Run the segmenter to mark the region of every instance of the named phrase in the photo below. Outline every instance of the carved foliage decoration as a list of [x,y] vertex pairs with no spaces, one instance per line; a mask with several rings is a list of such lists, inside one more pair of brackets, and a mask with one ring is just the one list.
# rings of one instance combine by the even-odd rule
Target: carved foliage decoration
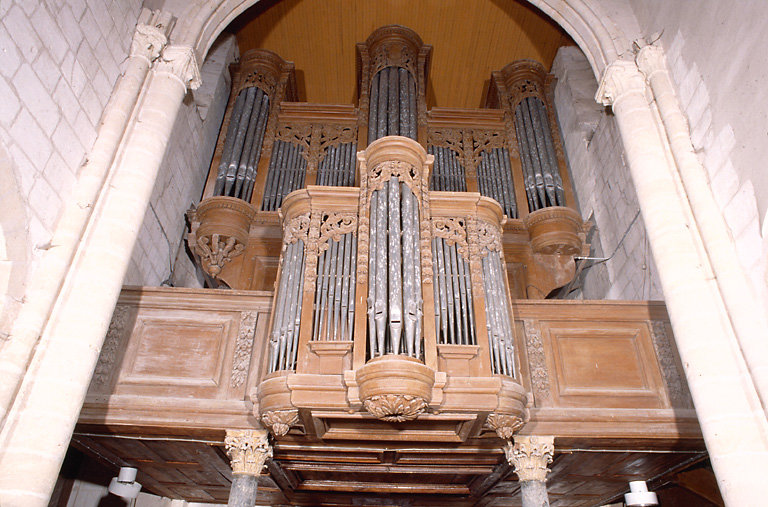
[[666,332],[666,323],[663,321],[656,320],[651,322],[651,335],[654,348],[659,361],[660,368],[669,394],[670,400],[673,406],[678,407],[693,408],[689,390],[686,382],[680,373],[675,358],[675,354],[672,349],[669,339]]
[[490,252],[498,252],[499,255],[503,255],[503,250],[501,240],[501,232],[498,227],[482,220],[477,220],[477,233],[476,244],[478,245],[480,256],[484,257]]
[[127,326],[130,313],[129,306],[118,304],[115,308],[99,358],[92,380],[95,384],[106,385],[114,368],[117,357],[119,353],[120,343]]
[[443,238],[450,245],[456,244],[458,252],[464,259],[469,259],[469,250],[467,240],[467,236],[466,221],[462,218],[443,218],[441,217],[432,219],[432,232],[434,237]]
[[319,250],[322,252],[328,248],[328,241],[339,241],[343,235],[351,232],[355,232],[357,225],[357,218],[356,214],[349,213],[331,212],[325,216],[320,226],[319,237]]
[[284,226],[283,248],[299,240],[303,240],[306,245],[310,226],[310,213],[305,213],[294,217]]
[[231,375],[231,386],[235,388],[239,387],[244,383],[247,378],[252,352],[253,343],[257,318],[257,312],[246,311],[241,313],[238,335],[236,340],[233,364]]
[[473,217],[469,217],[467,221],[467,231],[469,250],[469,255],[471,279],[472,290],[474,295],[484,294],[483,277],[481,261],[481,250],[479,244],[479,231],[478,220]]
[[299,419],[298,414],[298,410],[294,409],[289,409],[287,410],[282,410],[268,411],[261,416],[262,423],[267,427],[270,428],[275,437],[280,437],[286,435],[292,426],[298,423]]
[[297,121],[293,121],[279,124],[275,135],[276,139],[304,147],[300,154],[307,162],[307,173],[315,174],[320,163],[324,158],[328,149],[339,144],[355,142],[357,138],[357,129],[355,125],[326,123],[316,123]]
[[272,458],[272,449],[269,445],[267,432],[263,430],[227,430],[225,440],[226,451],[231,461],[231,467],[234,473],[254,476],[258,476],[263,468],[267,458]]
[[536,321],[529,319],[524,319],[523,322],[526,342],[526,346],[534,395],[536,399],[543,400],[550,398],[550,383],[545,359],[544,348],[540,330]]
[[259,88],[267,95],[271,97],[277,85],[277,79],[275,75],[270,73],[266,73],[258,69],[254,69],[243,76],[242,81],[241,89],[243,89],[255,86]]
[[372,69],[371,76],[375,76],[377,72],[386,67],[396,67],[405,68],[415,78],[417,74],[416,70],[417,60],[417,56],[409,46],[398,41],[392,41],[392,42],[379,45],[372,56]]
[[397,177],[408,186],[417,198],[421,198],[422,190],[419,184],[419,169],[415,166],[406,162],[400,161],[386,161],[376,165],[373,169],[369,171],[368,179],[367,200],[374,191],[382,189],[385,183],[392,177]]
[[506,134],[503,130],[474,128],[470,129],[440,128],[433,128],[428,131],[428,145],[440,147],[449,148],[457,154],[462,165],[468,175],[474,175],[482,160],[482,154],[497,148],[507,148],[515,154],[514,144],[510,149]]
[[392,422],[400,422],[412,420],[427,409],[427,402],[424,398],[412,395],[394,394],[384,394],[371,396],[362,401],[367,411],[379,419]]

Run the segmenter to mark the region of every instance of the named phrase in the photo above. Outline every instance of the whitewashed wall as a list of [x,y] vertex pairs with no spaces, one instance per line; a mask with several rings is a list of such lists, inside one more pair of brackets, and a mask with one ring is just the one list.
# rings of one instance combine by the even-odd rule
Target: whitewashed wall
[[623,146],[617,126],[612,116],[594,101],[597,84],[584,54],[577,47],[564,47],[558,51],[551,71],[558,79],[555,91],[555,103],[569,161],[571,175],[581,214],[585,218],[592,218],[596,229],[592,236],[592,257],[613,257],[604,262],[589,260],[582,261],[584,269],[579,285],[582,290],[571,296],[593,299],[659,300],[663,297],[646,236],[642,216],[637,216],[639,206],[629,171],[623,158]]
[[126,59],[142,0],[86,0],[67,2],[56,1],[2,0],[0,6],[0,187],[0,292],[3,296],[0,318],[0,340],[4,337],[20,302],[25,283],[41,251],[47,248],[64,201],[69,194],[84,158],[93,145],[101,115]]

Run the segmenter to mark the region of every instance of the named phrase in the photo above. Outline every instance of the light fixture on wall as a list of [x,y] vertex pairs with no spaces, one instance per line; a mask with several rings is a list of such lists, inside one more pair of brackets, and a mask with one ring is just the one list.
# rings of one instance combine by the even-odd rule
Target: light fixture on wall
[[659,505],[656,493],[648,491],[645,481],[629,481],[630,491],[631,492],[624,495],[626,507],[646,507],[657,506]]
[[135,499],[138,495],[141,488],[141,484],[135,481],[138,469],[130,467],[121,467],[117,477],[113,477],[108,488],[109,492],[117,496],[128,499]]

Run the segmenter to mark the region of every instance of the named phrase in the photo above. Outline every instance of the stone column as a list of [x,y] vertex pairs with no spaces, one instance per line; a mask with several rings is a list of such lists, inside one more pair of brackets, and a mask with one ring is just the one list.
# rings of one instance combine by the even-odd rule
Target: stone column
[[226,451],[231,460],[231,465],[233,473],[233,478],[228,503],[228,507],[253,507],[256,500],[258,484],[258,479],[267,459],[272,457],[272,450],[268,442],[268,432],[264,430],[227,430],[225,440]]
[[667,134],[654,106],[643,75],[633,61],[616,60],[605,70],[597,95],[598,102],[612,106],[621,134],[627,160],[635,187],[660,278],[676,341],[704,437],[723,498],[728,505],[761,505],[764,501],[761,485],[768,470],[768,422],[733,328],[733,316],[727,311],[695,220],[691,212],[690,203],[667,142]]
[[167,46],[144,85],[135,110],[122,139],[123,145],[103,186],[53,307],[0,434],[0,503],[4,506],[46,506],[78,417],[113,312],[174,122],[188,87],[199,83],[199,75],[192,47]]
[[508,461],[514,468],[521,486],[522,507],[550,507],[546,486],[546,476],[549,471],[547,465],[552,462],[554,450],[554,436],[514,436],[514,445],[509,444],[504,449]]

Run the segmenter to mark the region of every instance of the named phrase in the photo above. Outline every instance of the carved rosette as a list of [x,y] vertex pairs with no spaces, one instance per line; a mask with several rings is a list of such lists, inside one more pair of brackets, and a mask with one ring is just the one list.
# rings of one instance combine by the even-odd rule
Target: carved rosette
[[418,417],[418,415],[425,412],[428,405],[427,400],[421,397],[411,395],[395,394],[386,394],[382,395],[375,395],[362,400],[366,410],[379,419],[391,422],[400,422],[412,420]]
[[192,251],[199,257],[203,270],[216,279],[226,264],[243,252],[248,242],[250,225],[256,213],[254,209],[246,202],[236,198],[220,196],[206,199],[195,209],[188,212],[191,225],[191,231],[188,237],[188,243]]
[[275,437],[280,437],[286,435],[292,426],[298,423],[299,419],[298,414],[298,410],[294,409],[287,410],[282,410],[268,411],[261,415],[261,419],[262,423],[271,430]]
[[517,416],[507,414],[491,413],[488,416],[486,421],[489,427],[494,430],[501,439],[510,440],[513,436],[525,423],[523,419]]
[[554,447],[554,436],[517,436],[514,438],[514,444],[505,446],[504,449],[507,459],[510,465],[514,466],[515,472],[518,476],[519,481],[537,481],[542,482],[546,481],[546,475],[550,470],[546,467],[553,461]]
[[267,459],[272,457],[272,449],[268,441],[268,433],[264,430],[230,430],[226,430],[225,445],[227,454],[230,458],[230,462],[233,473],[255,476],[259,476]]

